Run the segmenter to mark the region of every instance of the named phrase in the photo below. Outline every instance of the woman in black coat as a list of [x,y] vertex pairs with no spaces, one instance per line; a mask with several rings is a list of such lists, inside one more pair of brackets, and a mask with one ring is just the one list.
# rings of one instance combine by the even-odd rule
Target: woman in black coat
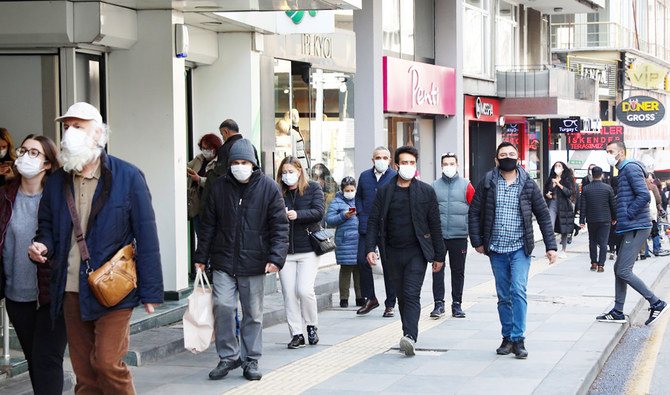
[[289,343],[287,348],[294,349],[306,346],[303,331],[303,320],[306,324],[309,344],[314,345],[318,343],[317,327],[318,323],[316,298],[314,288],[315,278],[318,271],[320,258],[314,252],[309,237],[309,233],[320,229],[320,224],[325,214],[325,206],[324,195],[318,182],[308,182],[306,173],[299,158],[288,156],[282,160],[278,169],[277,180],[280,186],[286,207],[286,214],[290,222],[289,229],[289,240],[288,253],[285,264],[279,273],[282,289],[288,326],[292,339]]
[[558,255],[559,258],[566,258],[565,250],[567,246],[568,234],[571,234],[574,228],[574,204],[576,197],[576,186],[572,170],[563,162],[558,161],[552,167],[549,177],[545,183],[544,188],[545,199],[550,212],[552,225],[554,226],[554,231],[561,234],[562,251]]

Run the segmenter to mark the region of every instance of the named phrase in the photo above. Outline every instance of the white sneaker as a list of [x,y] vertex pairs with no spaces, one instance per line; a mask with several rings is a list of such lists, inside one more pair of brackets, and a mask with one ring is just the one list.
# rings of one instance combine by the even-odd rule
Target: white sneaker
[[414,356],[415,354],[415,341],[410,337],[406,335],[400,339],[399,346],[401,352],[404,352],[406,356]]
[[560,251],[558,255],[558,258],[564,259],[568,257],[567,256],[565,252],[564,251]]

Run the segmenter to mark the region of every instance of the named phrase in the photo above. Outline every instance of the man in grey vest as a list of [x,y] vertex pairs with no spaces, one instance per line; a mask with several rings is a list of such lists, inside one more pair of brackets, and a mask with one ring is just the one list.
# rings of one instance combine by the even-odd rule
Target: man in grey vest
[[[442,231],[445,246],[449,256],[449,263],[451,274],[452,300],[452,317],[464,318],[465,314],[461,307],[464,282],[465,262],[467,251],[468,223],[468,215],[469,205],[475,192],[474,188],[468,179],[460,177],[457,170],[459,166],[456,154],[452,152],[441,155],[442,176],[436,180],[432,184],[438,199]],[[429,315],[437,320],[445,314],[444,299],[445,292],[444,275],[444,265],[441,270],[433,273],[433,295],[435,303],[435,308]]]

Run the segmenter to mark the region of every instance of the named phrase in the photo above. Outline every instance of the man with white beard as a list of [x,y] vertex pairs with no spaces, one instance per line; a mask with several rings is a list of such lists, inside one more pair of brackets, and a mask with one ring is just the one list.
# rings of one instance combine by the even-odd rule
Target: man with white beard
[[[129,343],[129,326],[132,309],[142,302],[148,314],[163,302],[163,285],[157,232],[150,194],[143,173],[131,164],[106,154],[103,149],[107,142],[108,132],[97,109],[88,103],[79,102],[72,105],[64,115],[55,119],[63,124],[64,134],[59,159],[64,166],[50,176],[45,186],[39,209],[37,234],[29,250],[30,259],[37,262],[51,260],[51,276],[52,316],[62,310],[65,317],[70,356],[77,379],[74,393],[135,394],[131,373],[122,359],[127,352]],[[107,307],[98,301],[87,280],[89,273],[98,269],[123,248],[134,243],[138,286],[114,306]],[[70,209],[75,210],[81,226],[83,243],[77,240],[76,231]],[[72,203],[69,208],[65,194],[74,194]],[[81,258],[86,252],[85,245],[90,256],[89,261]]]

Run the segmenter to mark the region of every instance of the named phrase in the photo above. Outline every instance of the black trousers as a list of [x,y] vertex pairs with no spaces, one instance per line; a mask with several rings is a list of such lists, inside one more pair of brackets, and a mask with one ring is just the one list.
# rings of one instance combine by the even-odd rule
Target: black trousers
[[[592,222],[588,223],[589,241],[589,250],[591,263],[596,263],[600,266],[604,266],[607,256],[608,240],[610,236],[610,231],[611,223],[607,222]],[[598,254],[598,248],[600,249]]]
[[387,246],[387,264],[385,268],[390,270],[396,290],[398,290],[398,303],[404,335],[409,335],[416,341],[418,337],[418,323],[421,309],[420,298],[421,288],[424,280],[427,264],[420,247],[404,249],[398,249]]
[[[467,252],[467,238],[457,238],[455,239],[444,239],[445,246],[449,255],[449,263],[451,275],[451,290],[452,302],[457,303],[462,303],[462,299],[464,284],[465,263]],[[433,284],[432,282],[433,296],[435,301],[444,301],[445,291],[445,286],[444,277],[446,264],[444,265],[439,272],[433,272]]]
[[4,298],[9,318],[15,330],[28,364],[30,377],[33,390],[36,395],[49,394],[63,394],[63,357],[67,342],[65,325],[62,313],[52,327],[49,305],[42,306],[37,310],[37,302],[17,302]]
[[[377,298],[375,293],[373,276],[371,268],[367,261],[365,250],[365,241],[366,235],[361,234],[359,240],[357,254],[357,261],[359,269],[360,287],[362,297],[366,298],[369,300],[376,300]],[[387,264],[382,260],[383,273],[386,296],[385,303],[384,301],[385,307],[394,307],[396,303],[396,294],[394,284],[390,274],[387,269]],[[381,245],[381,241],[379,239],[377,245]]]

